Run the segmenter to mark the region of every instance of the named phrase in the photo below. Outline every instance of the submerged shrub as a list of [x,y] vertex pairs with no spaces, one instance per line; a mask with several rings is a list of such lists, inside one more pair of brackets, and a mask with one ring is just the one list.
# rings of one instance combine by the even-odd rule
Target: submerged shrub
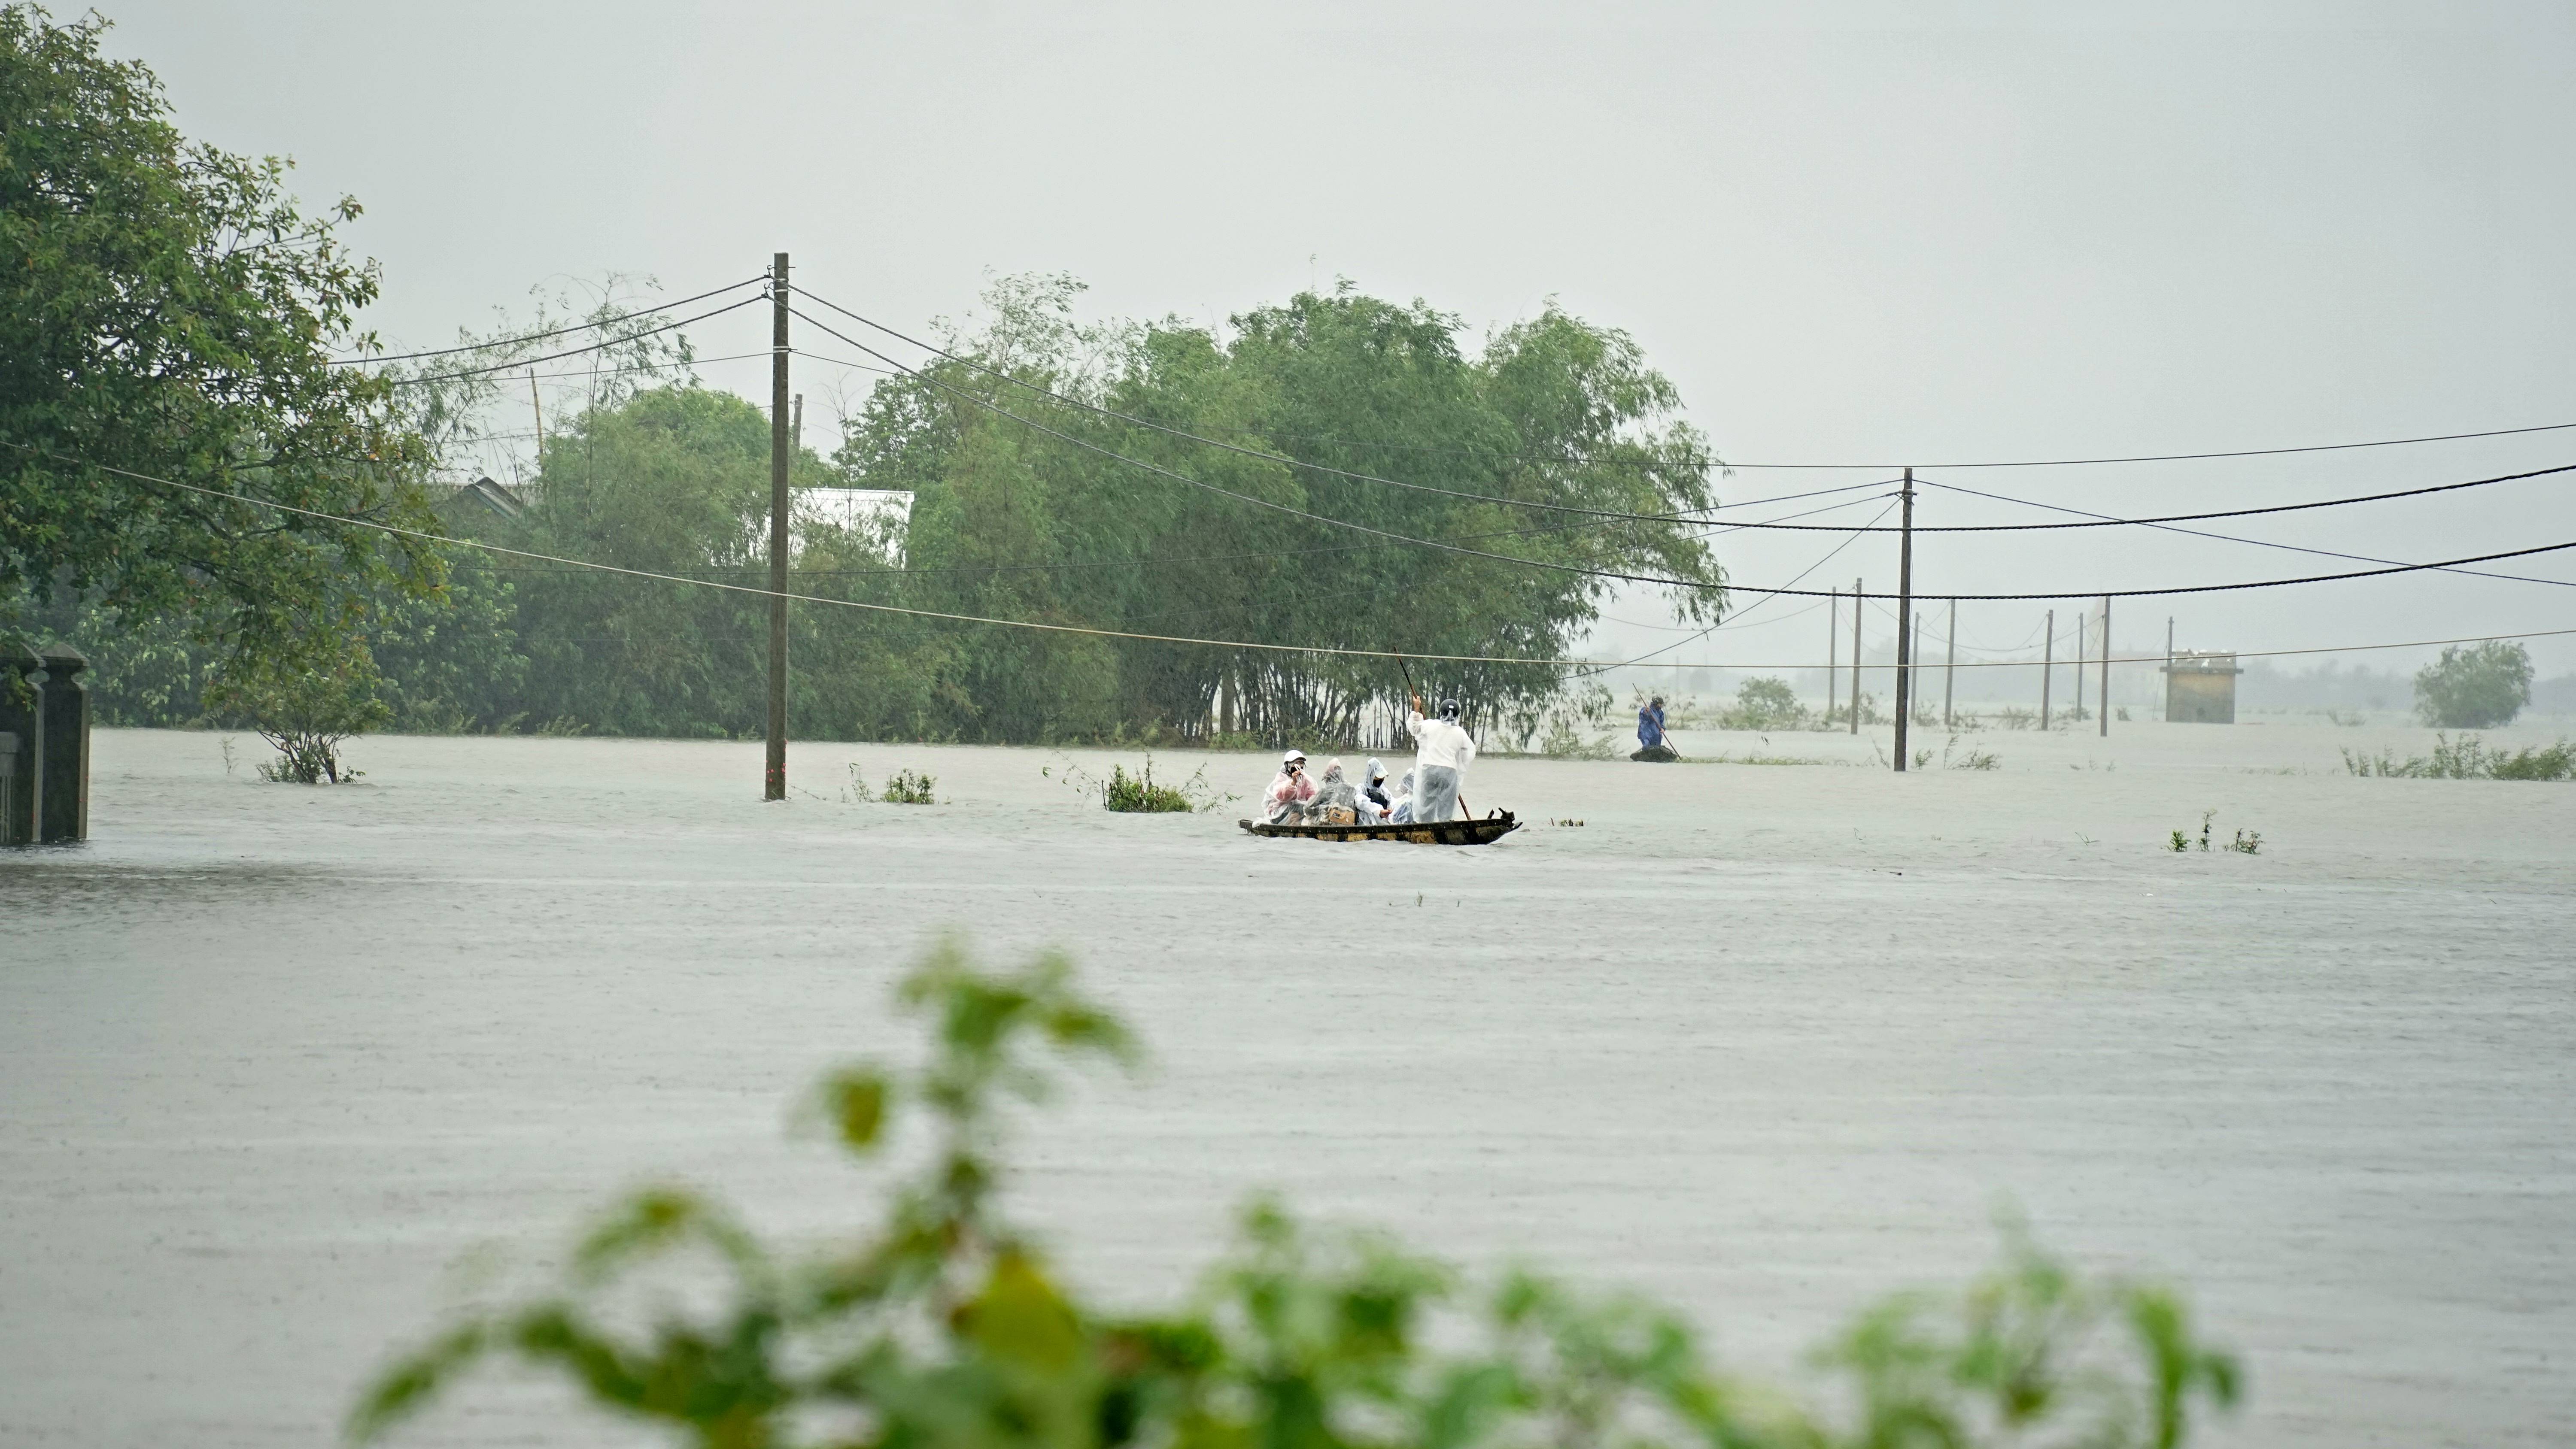
[[[1157,1309],[1087,1302],[999,1202],[1006,1130],[1054,1090],[1058,1060],[1133,1064],[1138,1050],[1118,1019],[1076,991],[1066,959],[1048,954],[1013,972],[979,971],[954,942],[940,946],[901,985],[898,1000],[929,1023],[930,1051],[917,1069],[855,1063],[825,1077],[802,1115],[857,1159],[900,1158],[875,1224],[812,1256],[785,1254],[712,1196],[679,1186],[646,1189],[611,1207],[572,1251],[562,1281],[534,1299],[466,1312],[378,1377],[351,1414],[351,1436],[364,1443],[422,1411],[481,1360],[504,1357],[561,1377],[597,1407],[660,1423],[702,1446],[868,1445],[934,1449],[1722,1449],[1877,1449],[2075,1444],[2101,1449],[2169,1449],[2185,1442],[2201,1408],[2231,1406],[2241,1387],[2235,1359],[2201,1341],[2178,1294],[2147,1282],[2081,1275],[2008,1223],[2002,1263],[1958,1292],[1901,1294],[1864,1313],[1817,1356],[1839,1380],[1822,1410],[1720,1372],[1688,1319],[1639,1295],[1590,1292],[1523,1270],[1475,1292],[1456,1270],[1379,1234],[1316,1232],[1275,1201],[1256,1199],[1196,1292]],[[660,1292],[662,1267],[685,1253],[690,1293]]]
[[2428,779],[2484,779],[2530,781],[2576,781],[2576,746],[2565,740],[2544,747],[2526,747],[2513,753],[2487,747],[2476,736],[2464,736],[2456,741],[2439,733],[2431,756],[2414,756],[2401,761],[2387,748],[2375,756],[2346,749],[2340,751],[2348,771],[2356,776]]

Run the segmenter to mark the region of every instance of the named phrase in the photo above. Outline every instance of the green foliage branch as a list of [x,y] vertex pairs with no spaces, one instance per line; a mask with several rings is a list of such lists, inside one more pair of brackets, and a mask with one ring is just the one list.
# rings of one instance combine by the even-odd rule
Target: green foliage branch
[[[328,659],[346,645],[376,592],[432,593],[443,571],[431,544],[366,528],[371,521],[434,532],[437,523],[419,483],[429,455],[383,381],[331,363],[332,350],[365,344],[354,315],[377,295],[378,270],[343,247],[336,230],[360,214],[352,198],[310,215],[285,190],[286,161],[240,157],[185,139],[171,123],[161,85],[143,65],[106,58],[98,16],[58,25],[40,5],[0,5],[0,445],[0,634],[26,635],[33,615],[60,597],[88,602],[126,627],[176,621],[185,638],[240,656]],[[137,480],[135,472],[195,485],[211,496]],[[312,511],[289,515],[244,501],[252,497]]]
[[[931,1052],[917,1069],[855,1064],[827,1075],[804,1112],[863,1161],[911,1153],[871,1231],[815,1258],[788,1258],[706,1194],[662,1186],[627,1197],[582,1238],[559,1285],[530,1301],[468,1312],[384,1371],[352,1410],[352,1438],[377,1441],[486,1358],[510,1358],[565,1377],[595,1405],[654,1423],[706,1449],[1527,1449],[1937,1449],[2037,1445],[2170,1449],[2185,1442],[2201,1407],[2233,1404],[2241,1384],[2234,1359],[2203,1344],[2172,1291],[2127,1279],[2082,1277],[2010,1230],[2003,1264],[1958,1293],[1907,1293],[1870,1310],[1816,1356],[1844,1385],[1833,1413],[1717,1371],[1687,1320],[1638,1296],[1591,1294],[1525,1269],[1473,1294],[1458,1273],[1379,1234],[1314,1232],[1269,1199],[1246,1209],[1234,1244],[1186,1300],[1161,1313],[1116,1313],[1082,1301],[998,1203],[1010,1109],[1050,1098],[1060,1061],[1136,1065],[1138,1046],[1117,1018],[1076,990],[1067,960],[1050,953],[1013,972],[983,972],[950,940],[902,983],[899,1002],[929,1020]],[[637,1300],[632,1293],[684,1261],[714,1268],[720,1291]]]

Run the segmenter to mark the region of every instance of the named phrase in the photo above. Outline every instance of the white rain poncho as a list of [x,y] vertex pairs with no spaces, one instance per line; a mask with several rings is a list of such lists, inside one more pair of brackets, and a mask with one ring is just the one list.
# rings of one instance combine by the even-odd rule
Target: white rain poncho
[[1472,736],[1455,721],[1445,717],[1427,718],[1418,712],[1410,714],[1408,726],[1419,743],[1415,773],[1413,821],[1434,824],[1448,820],[1455,812],[1465,769],[1475,756],[1476,746]]

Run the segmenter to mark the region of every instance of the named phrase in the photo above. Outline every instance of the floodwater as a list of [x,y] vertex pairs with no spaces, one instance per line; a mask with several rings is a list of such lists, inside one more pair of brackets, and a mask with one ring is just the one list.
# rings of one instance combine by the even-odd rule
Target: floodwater
[[[2097,1267],[2172,1274],[2251,1367],[2251,1409],[2209,1443],[2318,1446],[2566,1444],[2576,1426],[2576,786],[2351,778],[2337,746],[2430,745],[2415,731],[2114,724],[2114,734],[1967,736],[2003,758],[1995,772],[1485,760],[1468,777],[1468,800],[1542,822],[1485,851],[1252,840],[1235,816],[1113,817],[1043,776],[1051,751],[816,744],[795,750],[791,804],[757,802],[758,745],[527,739],[372,739],[355,745],[361,784],[309,790],[253,780],[254,739],[140,731],[100,735],[91,844],[0,859],[0,1443],[265,1447],[329,1442],[357,1384],[490,1257],[536,1272],[610,1192],[654,1176],[716,1182],[769,1230],[811,1240],[859,1214],[866,1184],[786,1124],[791,1098],[830,1062],[908,1042],[887,987],[934,932],[963,927],[989,960],[1061,943],[1154,1048],[1150,1076],[1084,1087],[1022,1142],[1015,1200],[1086,1287],[1130,1302],[1174,1294],[1258,1187],[1330,1220],[1384,1224],[1470,1267],[1526,1258],[1687,1305],[1737,1367],[1795,1376],[1799,1350],[1883,1290],[1956,1280],[1988,1259],[1998,1205],[2017,1205],[2046,1243]],[[404,1443],[631,1442],[561,1429],[559,1396],[481,1384],[401,1436]],[[1691,752],[1865,761],[1876,740],[1682,737]],[[851,761],[873,782],[900,765],[936,774],[942,806],[852,805],[840,797]],[[2213,808],[2216,838],[2260,831],[2259,855],[2164,851]],[[1173,755],[1235,791],[1259,790],[1262,757]]]

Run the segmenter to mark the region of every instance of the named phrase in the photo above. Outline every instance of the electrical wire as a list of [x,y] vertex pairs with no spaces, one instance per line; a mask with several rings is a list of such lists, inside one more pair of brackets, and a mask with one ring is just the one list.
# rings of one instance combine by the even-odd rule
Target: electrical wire
[[[1915,481],[1925,486],[2048,511],[2068,513],[2107,522],[2133,524],[2189,536],[2360,562],[2391,564],[2399,561],[2171,526],[2156,520],[2122,520],[2082,510],[2007,496],[1919,478]],[[2442,570],[2469,576],[2576,588],[2576,581],[2543,578],[2466,569]]]
[[[1828,598],[1825,591],[1679,579],[1526,559],[1403,534],[1329,516],[1228,489],[1146,461],[1135,459],[1020,415],[835,332],[831,334],[910,376],[1031,429],[1106,458],[1200,489],[1307,520],[1430,549],[1554,572],[1675,588],[1733,590],[1746,593]],[[2068,591],[2003,594],[1915,594],[1913,598],[1970,601],[2018,601],[2121,597],[2159,597],[2280,587],[2439,569],[2576,548],[2576,541],[2417,565],[2402,565],[2339,574],[2153,589]],[[2576,465],[2566,465],[2522,476],[2576,470]],[[1858,596],[1889,600],[1902,597],[1891,593]],[[792,313],[813,325],[832,330],[791,308]],[[2430,491],[2478,485],[2477,483],[2443,485]]]
[[517,345],[596,328],[604,328],[636,317],[654,315],[767,280],[765,273],[689,297],[607,318],[590,320],[551,330],[485,342],[398,354],[329,359],[329,365],[340,366],[373,364],[480,351]]
[[625,334],[586,346],[484,367],[418,376],[381,378],[390,385],[406,386],[514,371],[543,362],[592,353],[702,321],[768,300],[765,296],[753,296],[694,316]]
[[2344,443],[2172,454],[1964,462],[1888,463],[1726,462],[1720,465],[1728,469],[1797,470],[1882,470],[1893,467],[1957,470],[2087,466],[2228,459],[2342,451],[2514,436],[2576,429],[2576,422]]
[[[1486,503],[1631,521],[1671,522],[1688,521],[1704,509],[1679,513],[1644,514],[1518,499],[1444,488],[1332,467],[1277,452],[1230,443],[1093,404],[920,341],[864,317],[801,288],[791,290],[910,345],[1076,409],[1224,451],[1311,472]],[[874,350],[818,320],[791,308],[792,314],[845,343],[882,358]]]
[[[52,460],[205,496],[420,540],[611,574],[871,612],[1049,632],[1258,651],[1442,662],[1530,665],[1607,670],[1635,662],[1505,656],[1450,655],[1156,635],[1088,627],[957,614],[789,593],[574,559],[337,515],[67,457],[10,439],[0,443]],[[2238,659],[2371,651],[2576,635],[2576,628],[2467,637],[2262,651],[2235,651]],[[1692,667],[1777,670],[1815,667],[1809,662],[1789,664],[1709,663]],[[1966,668],[2029,668],[2026,662],[1967,663]],[[2087,663],[2161,663],[2163,654]]]
[[[1233,444],[1090,403],[910,337],[800,288],[792,288],[801,295],[918,348],[1076,409],[1233,453],[1327,475],[1487,503],[1631,521],[1670,522],[1689,520],[1688,514],[1642,514],[1508,498],[1405,481],[1308,462],[1280,453]],[[2184,522],[2341,506],[2456,490],[2576,470],[2575,464],[2500,477],[2342,499],[2146,519],[2124,519],[2090,513],[2082,523],[1915,526],[1913,533],[1949,533],[2043,531]],[[791,314],[839,340],[893,365],[893,360],[791,306]],[[1835,526],[1783,524],[1766,526],[1787,531],[1845,532]],[[1879,529],[1883,532],[1902,533],[1905,529]],[[913,373],[928,382],[927,374]]]
[[[2338,451],[2522,435],[2576,428],[2576,422],[2360,442],[2160,455],[1936,463],[1791,463],[1696,460],[1692,466],[1736,469],[1883,470],[1902,467],[1972,469],[2079,466],[2220,459]],[[790,290],[898,340],[1079,407],[1090,406],[916,339],[791,283]],[[1382,444],[1308,438],[1299,440],[1350,446],[1402,448],[1412,451],[1452,453],[1459,456],[1483,456],[1471,450],[1440,449],[1429,445]],[[1161,427],[1139,419],[1125,419],[1149,427]],[[1205,439],[1196,440],[1222,447],[1232,446]],[[1186,438],[1197,436],[1164,428]]]

